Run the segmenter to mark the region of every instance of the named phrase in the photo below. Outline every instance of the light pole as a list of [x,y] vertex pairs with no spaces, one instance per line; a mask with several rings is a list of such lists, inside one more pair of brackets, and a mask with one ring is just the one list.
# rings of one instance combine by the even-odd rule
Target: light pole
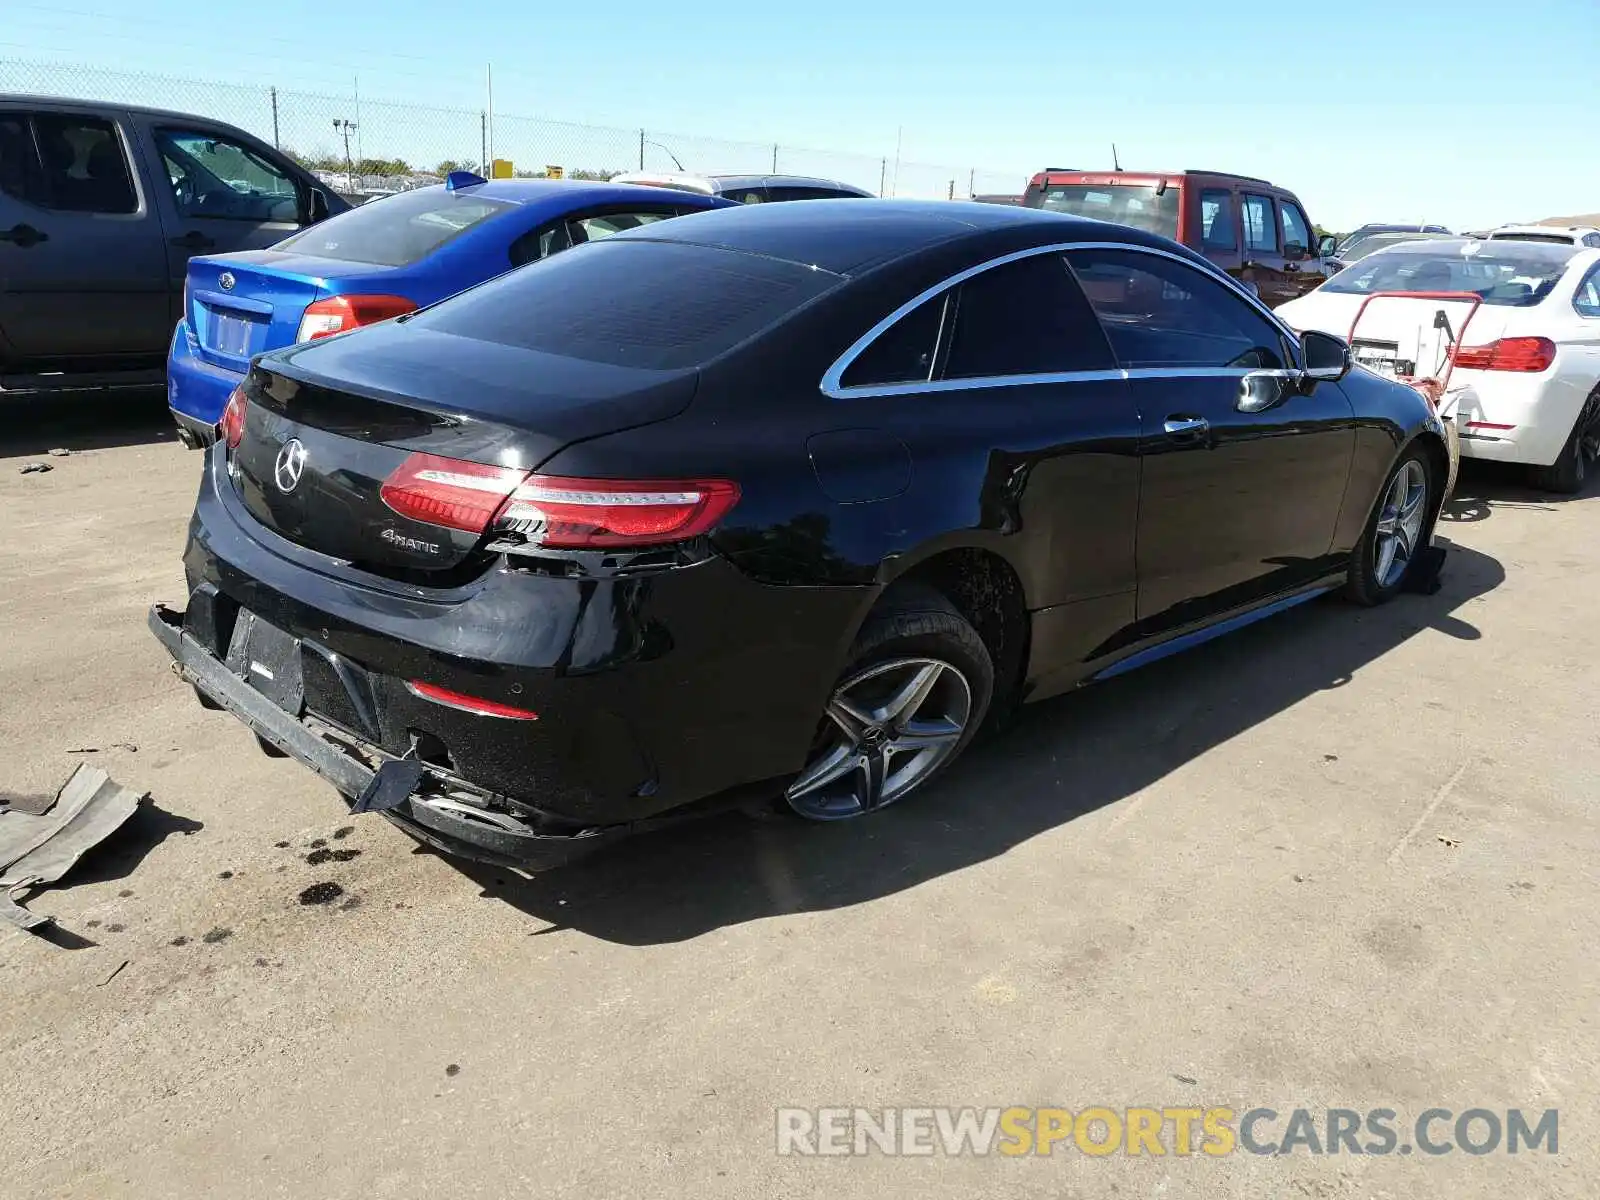
[[353,166],[350,153],[350,135],[359,127],[355,121],[341,118],[333,118],[333,126],[337,132],[342,132],[346,165],[346,192],[355,192],[353,181]]

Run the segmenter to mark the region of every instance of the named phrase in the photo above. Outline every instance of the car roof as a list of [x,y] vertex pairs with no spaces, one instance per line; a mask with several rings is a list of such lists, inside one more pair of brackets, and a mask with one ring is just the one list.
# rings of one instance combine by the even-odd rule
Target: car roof
[[1384,247],[1373,254],[1391,254],[1406,250],[1407,246],[1426,247],[1426,253],[1448,257],[1457,255],[1468,258],[1477,255],[1503,256],[1513,254],[1524,257],[1534,262],[1546,261],[1552,265],[1571,262],[1574,258],[1586,254],[1600,254],[1600,250],[1573,243],[1529,241],[1505,239],[1500,246],[1490,248],[1485,239],[1462,236],[1453,236],[1446,238],[1419,238]]
[[241,128],[233,123],[205,114],[116,101],[48,94],[0,92],[0,99],[9,104],[71,108],[92,111],[119,111],[184,121],[202,121],[209,124],[232,129]]
[[1158,171],[1109,168],[1096,169],[1060,168],[1049,168],[1037,174],[1047,180],[1060,178],[1107,179],[1122,179],[1130,181],[1143,181],[1176,180],[1188,177],[1224,180],[1253,184],[1279,190],[1286,190],[1266,179],[1230,172],[1200,169],[1188,169],[1173,171]]
[[1496,227],[1490,231],[1490,236],[1509,234],[1535,234],[1548,236],[1567,234],[1577,236],[1599,231],[1595,227],[1580,225],[1565,226],[1538,224],[1509,224]]
[[1000,229],[1037,226],[1041,241],[1112,241],[1155,246],[1204,262],[1166,239],[1129,227],[1037,209],[959,201],[878,199],[867,205],[849,199],[819,199],[801,203],[739,206],[676,218],[667,226],[625,231],[607,239],[647,240],[705,245],[771,257],[849,277],[930,247],[966,237],[978,237]]

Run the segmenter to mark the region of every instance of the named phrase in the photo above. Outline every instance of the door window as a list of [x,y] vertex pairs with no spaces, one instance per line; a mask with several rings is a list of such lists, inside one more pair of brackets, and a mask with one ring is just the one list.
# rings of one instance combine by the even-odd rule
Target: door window
[[[138,199],[126,153],[116,127],[109,121],[92,117],[39,113],[31,118],[42,171],[40,203],[55,210],[87,213],[128,214],[138,210]],[[9,162],[4,171],[11,175]]]
[[174,129],[158,129],[155,135],[178,211],[185,218],[214,218],[255,222],[295,224],[300,220],[299,192],[293,177],[249,148],[222,136]]
[[1225,284],[1175,260],[1131,251],[1111,250],[1074,250],[1067,256],[1123,368],[1211,368],[1282,369],[1288,364],[1287,348],[1280,330]]
[[1238,247],[1237,225],[1234,212],[1233,197],[1230,191],[1223,189],[1204,189],[1200,195],[1203,247],[1208,250],[1233,251]]
[[21,114],[0,114],[0,192],[22,201],[42,205],[47,202],[40,163],[34,148],[31,124],[26,116]]
[[1292,259],[1304,259],[1309,255],[1312,242],[1311,234],[1303,214],[1295,204],[1287,202],[1280,202],[1279,209],[1281,215],[1283,236],[1283,246],[1285,256]]
[[1248,250],[1275,254],[1278,248],[1277,233],[1271,198],[1247,193],[1243,198],[1242,208],[1246,246]]
[[962,283],[948,362],[943,378],[974,378],[1112,369],[1116,364],[1087,302],[1058,254],[1036,254],[983,272]]

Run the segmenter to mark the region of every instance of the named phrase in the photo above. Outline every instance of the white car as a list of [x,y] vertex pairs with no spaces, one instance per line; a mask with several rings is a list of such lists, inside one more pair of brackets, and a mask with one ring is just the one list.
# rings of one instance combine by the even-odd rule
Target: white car
[[1600,449],[1600,249],[1538,241],[1445,239],[1399,244],[1361,259],[1308,294],[1276,309],[1296,330],[1319,330],[1350,340],[1354,359],[1366,368],[1394,376],[1444,381],[1439,413],[1453,420],[1464,457],[1527,464],[1541,489],[1577,492]]
[[1545,225],[1507,225],[1496,228],[1489,233],[1489,240],[1511,240],[1539,242],[1600,248],[1600,228],[1576,225],[1564,228]]

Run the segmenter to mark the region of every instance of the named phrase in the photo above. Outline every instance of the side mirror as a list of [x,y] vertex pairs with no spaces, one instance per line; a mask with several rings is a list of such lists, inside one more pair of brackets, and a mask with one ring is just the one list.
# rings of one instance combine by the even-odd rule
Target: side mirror
[[1304,332],[1301,340],[1304,370],[1307,378],[1315,382],[1337,382],[1350,372],[1352,361],[1350,348],[1345,341],[1332,335],[1313,330]]
[[1325,258],[1334,256],[1337,249],[1337,239],[1332,235],[1324,235],[1319,239],[1318,250],[1319,256]]
[[326,219],[329,215],[329,203],[326,193],[319,188],[312,188],[310,192],[307,206],[308,214],[307,224],[314,224]]

